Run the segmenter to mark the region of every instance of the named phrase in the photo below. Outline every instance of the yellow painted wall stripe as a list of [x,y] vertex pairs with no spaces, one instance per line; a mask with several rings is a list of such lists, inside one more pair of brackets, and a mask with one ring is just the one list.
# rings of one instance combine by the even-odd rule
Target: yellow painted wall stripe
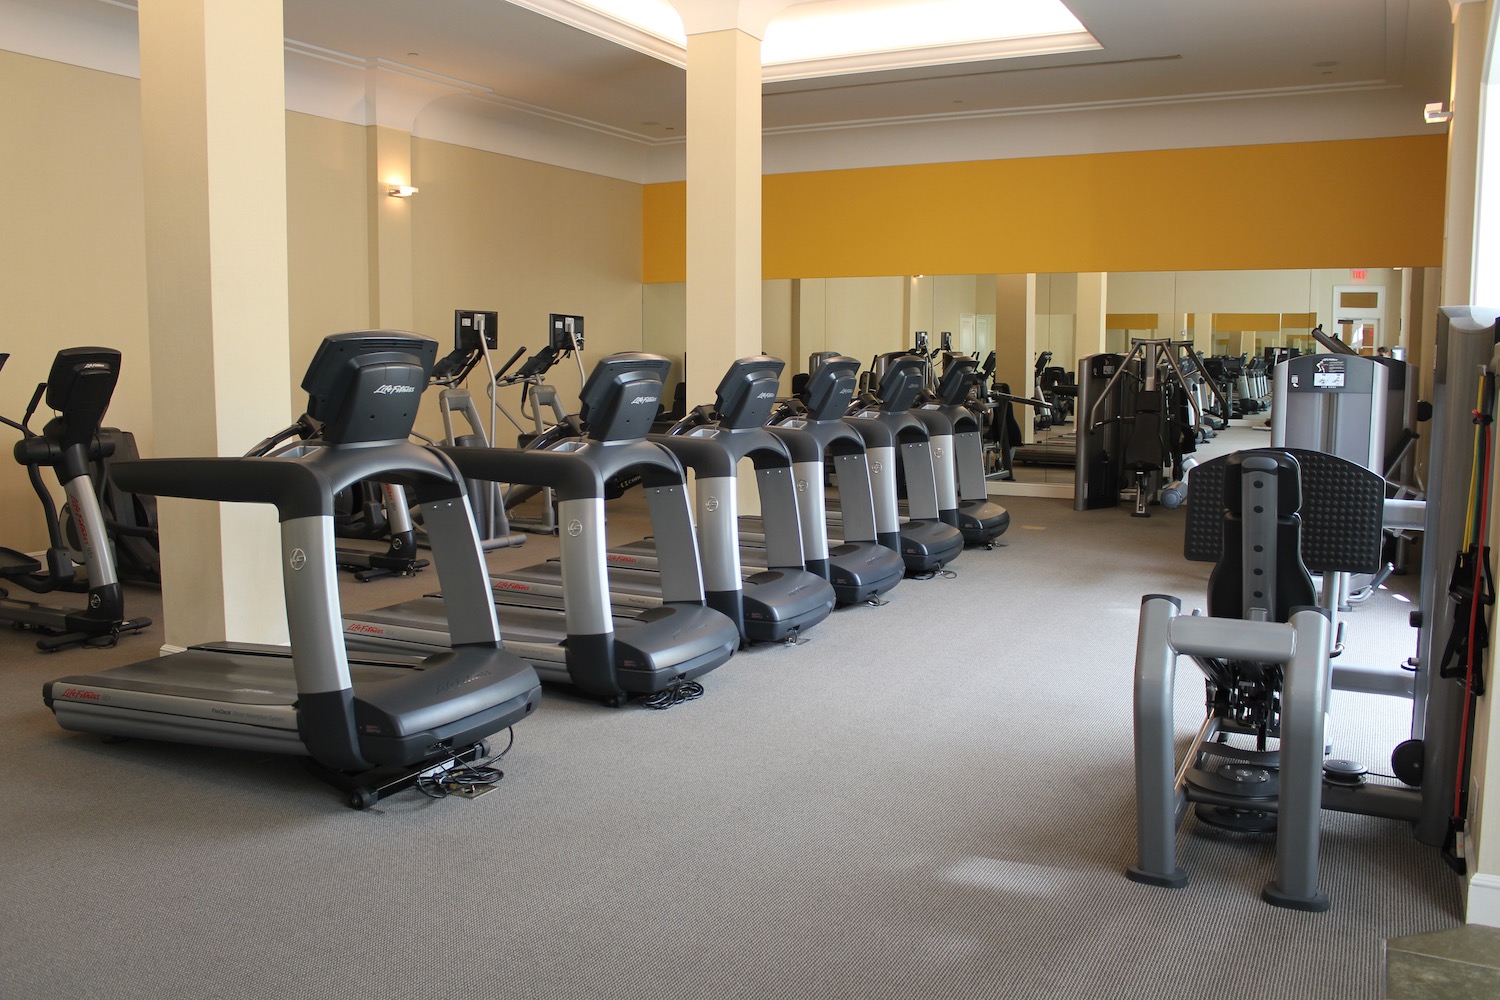
[[1282,315],[1278,313],[1217,313],[1212,316],[1213,333],[1246,332],[1262,332],[1283,330]]
[[[1440,135],[1361,140],[1187,149],[917,165],[765,176],[763,180],[763,277],[773,278],[930,274],[1310,268],[1436,266],[1441,264],[1447,141]],[[685,184],[680,182],[643,187],[643,273],[645,282],[685,281]]]
[[1159,314],[1151,313],[1107,313],[1105,325],[1107,330],[1126,330],[1133,331],[1156,330],[1159,323]]

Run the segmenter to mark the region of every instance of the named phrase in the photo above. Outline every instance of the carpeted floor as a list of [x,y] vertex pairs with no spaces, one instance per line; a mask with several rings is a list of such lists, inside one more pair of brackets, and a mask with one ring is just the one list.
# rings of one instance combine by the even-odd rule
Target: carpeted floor
[[[1075,513],[1065,500],[1007,498],[1014,522],[997,550],[965,552],[951,577],[901,584],[885,607],[839,610],[797,647],[753,648],[704,678],[706,697],[668,710],[608,709],[550,689],[539,714],[520,725],[498,789],[474,800],[432,800],[410,791],[359,813],[288,759],[143,742],[111,743],[59,729],[39,699],[44,680],[154,654],[159,627],[112,650],[38,655],[24,635],[0,633],[3,873],[0,877],[0,996],[7,998],[647,998],[691,997],[1378,998],[1384,938],[1458,925],[1459,880],[1399,823],[1325,814],[1322,881],[1334,907],[1320,916],[1271,908],[1258,895],[1271,873],[1271,841],[1212,833],[1188,821],[1179,856],[1193,881],[1182,891],[1143,887],[1123,878],[1134,849],[1130,700],[1136,615],[1142,593],[1169,592],[1200,605],[1208,567],[1181,559],[1182,510],[1133,520],[1126,510]],[[1337,751],[1379,769],[1409,723],[1407,706],[1387,698],[1338,695],[1331,725]],[[1398,594],[1412,576],[1350,616],[1350,659],[1400,661],[1415,647]],[[435,586],[432,575],[344,587],[346,608],[376,607]],[[1203,690],[1194,670],[1180,670],[1181,729],[1195,729]],[[494,554],[492,565],[527,564],[555,551],[551,540],[532,537],[523,549]],[[618,537],[640,535],[640,514],[627,506],[611,514]],[[154,613],[155,594],[131,590],[131,613]]]

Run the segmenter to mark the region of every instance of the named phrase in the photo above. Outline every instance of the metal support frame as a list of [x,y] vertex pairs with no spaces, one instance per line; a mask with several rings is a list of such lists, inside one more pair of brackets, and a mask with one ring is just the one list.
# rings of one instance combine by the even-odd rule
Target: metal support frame
[[1321,772],[1327,692],[1329,621],[1322,609],[1304,608],[1293,613],[1290,624],[1182,616],[1180,600],[1164,595],[1147,595],[1141,603],[1135,671],[1135,732],[1138,857],[1127,873],[1135,881],[1169,887],[1185,886],[1189,877],[1176,863],[1177,829],[1190,796],[1186,777],[1203,744],[1216,730],[1214,718],[1206,720],[1180,768],[1174,759],[1175,729],[1172,720],[1177,659],[1180,655],[1284,664],[1280,761],[1281,791],[1274,807],[1278,814],[1275,878],[1263,889],[1263,898],[1274,905],[1312,911],[1327,910],[1330,898],[1318,888],[1319,817],[1322,791]]

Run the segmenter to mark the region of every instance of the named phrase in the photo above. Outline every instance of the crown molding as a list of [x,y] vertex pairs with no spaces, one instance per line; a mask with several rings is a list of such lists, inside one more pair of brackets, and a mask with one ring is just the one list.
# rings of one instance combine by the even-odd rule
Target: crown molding
[[820,122],[815,124],[770,127],[763,130],[765,135],[784,135],[915,124],[959,122],[1014,117],[1157,107],[1272,98],[1288,98],[1377,91],[1400,90],[1399,85],[1376,81],[1361,81],[1337,85],[1216,92],[1148,98],[1126,98],[1117,100],[1024,106],[1011,108],[973,110],[916,115]]

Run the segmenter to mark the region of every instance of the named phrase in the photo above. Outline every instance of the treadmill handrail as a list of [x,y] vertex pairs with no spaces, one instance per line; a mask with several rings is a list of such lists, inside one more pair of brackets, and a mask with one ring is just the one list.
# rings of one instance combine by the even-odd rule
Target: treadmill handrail
[[277,507],[280,521],[316,516],[332,516],[334,491],[327,473],[316,466],[283,458],[153,458],[120,462],[111,467],[109,476],[117,487],[128,492],[212,501],[271,504]]
[[558,451],[460,446],[440,446],[439,450],[451,457],[462,473],[471,478],[553,489],[561,500],[605,498],[606,480],[626,468],[640,469],[647,485],[685,482],[686,477],[681,465],[671,453],[657,445],[639,447],[640,442],[605,444],[583,439],[576,450]]
[[462,480],[453,462],[439,451],[402,441],[385,446],[354,448],[326,447],[314,442],[296,456],[168,458],[139,459],[116,463],[110,470],[111,479],[120,489],[145,494],[222,502],[262,503],[276,506],[280,522],[302,517],[332,515],[334,494],[348,484],[366,478],[415,488],[419,501],[456,497],[463,492]]

